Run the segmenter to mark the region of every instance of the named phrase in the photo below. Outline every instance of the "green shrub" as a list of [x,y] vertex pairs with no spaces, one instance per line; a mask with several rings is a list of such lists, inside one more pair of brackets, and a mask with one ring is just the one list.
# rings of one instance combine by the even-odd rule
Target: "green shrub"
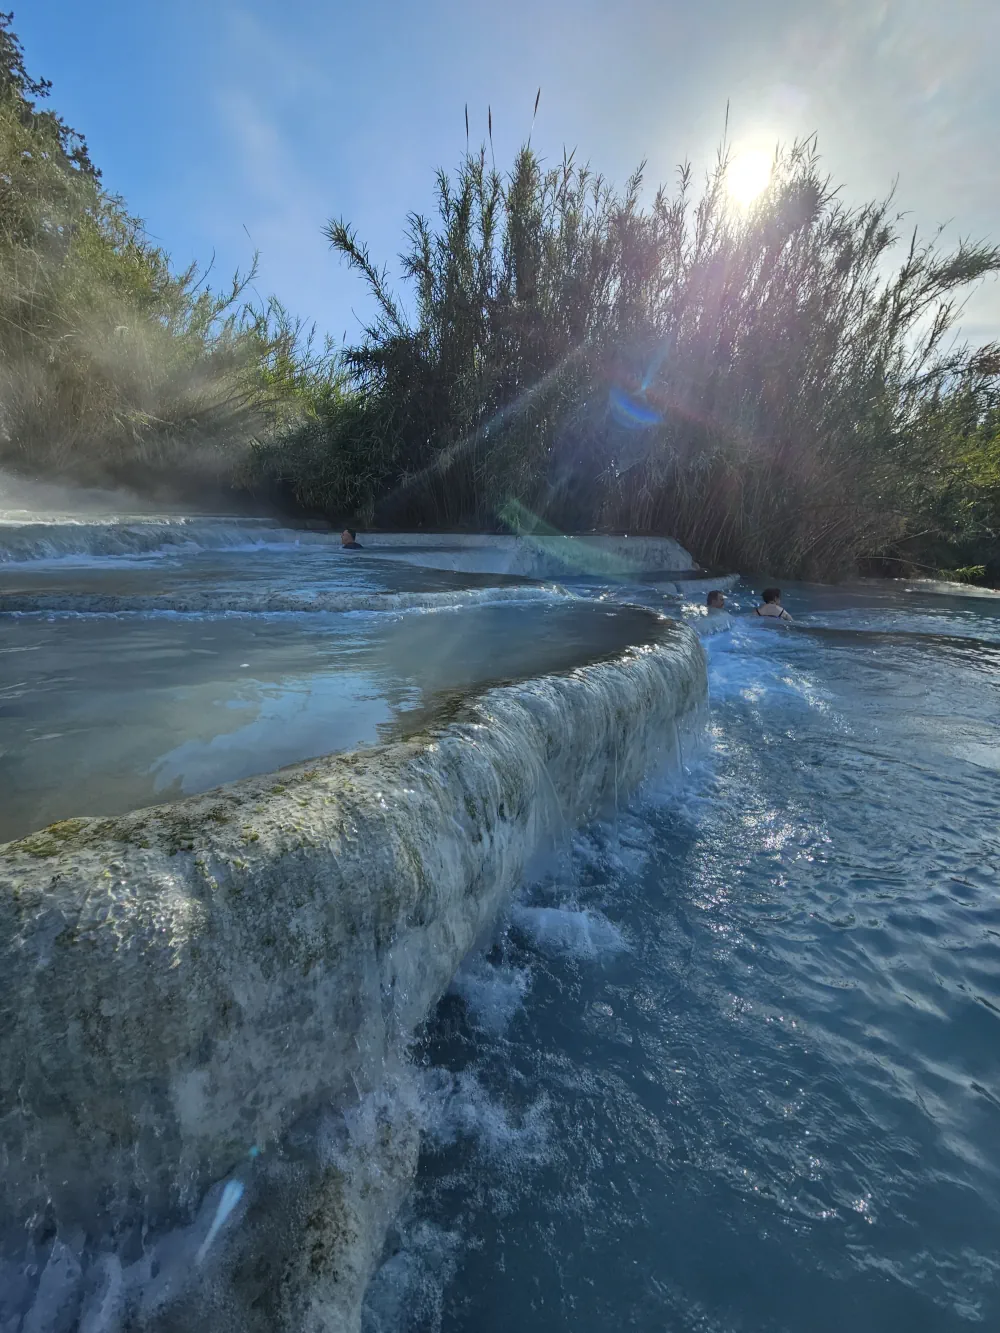
[[955,316],[954,295],[1000,266],[996,247],[963,243],[950,255],[913,237],[891,270],[900,224],[891,199],[850,209],[821,171],[814,141],[777,154],[769,186],[746,212],[726,197],[724,153],[696,202],[686,166],[672,194],[662,189],[644,206],[640,170],[620,194],[569,156],[549,170],[525,147],[505,179],[487,164],[485,151],[465,159],[453,176],[438,173],[438,219],[410,215],[403,263],[414,312],[409,318],[365,247],[343,221],[328,224],[330,245],[360,274],[374,300],[375,315],[362,340],[343,355],[348,382],[299,432],[276,444],[264,462],[309,506],[402,524],[494,526],[511,507],[563,530],[595,528],[674,534],[708,563],[801,574],[845,572],[906,536],[916,509],[912,472],[934,404],[957,394],[974,358],[942,350]]

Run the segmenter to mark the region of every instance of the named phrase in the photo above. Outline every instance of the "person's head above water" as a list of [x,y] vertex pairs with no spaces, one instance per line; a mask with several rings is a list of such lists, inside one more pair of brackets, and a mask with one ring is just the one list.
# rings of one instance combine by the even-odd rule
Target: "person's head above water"
[[756,615],[767,619],[778,620],[784,623],[790,623],[793,619],[781,604],[781,590],[770,586],[762,591],[762,604],[756,608]]
[[707,596],[707,608],[710,610],[723,610],[725,607],[725,600],[722,590],[711,590]]
[[341,534],[341,540],[342,546],[347,547],[356,546],[356,532],[349,528],[345,528]]

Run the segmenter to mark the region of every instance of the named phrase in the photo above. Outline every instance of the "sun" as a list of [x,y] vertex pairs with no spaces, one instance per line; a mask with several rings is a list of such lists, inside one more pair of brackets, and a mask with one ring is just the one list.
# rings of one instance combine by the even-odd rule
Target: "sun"
[[732,200],[741,208],[747,208],[766,187],[769,181],[773,162],[772,156],[763,149],[747,148],[735,151],[726,171],[726,189]]

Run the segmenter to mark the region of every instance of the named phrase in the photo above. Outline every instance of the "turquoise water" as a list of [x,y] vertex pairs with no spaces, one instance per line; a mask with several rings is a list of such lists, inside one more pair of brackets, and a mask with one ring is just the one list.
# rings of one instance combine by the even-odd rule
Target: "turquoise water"
[[430,1129],[417,1190],[366,1303],[366,1333],[633,1329],[684,1332],[941,1333],[1000,1324],[1000,600],[867,589],[798,588],[784,599],[799,623],[789,632],[743,620],[709,640],[711,704],[708,735],[679,782],[653,782],[615,822],[590,826],[525,885],[490,949],[467,963],[417,1049]]
[[55,515],[30,523],[0,511],[0,843],[68,817],[113,814],[174,799],[312,757],[401,737],[437,722],[469,690],[576,667],[650,638],[656,622],[642,610],[568,597],[556,586],[500,575],[425,569],[364,551],[343,551],[336,534],[281,529],[271,522],[248,519]]
[[500,589],[482,589],[485,601],[435,604],[434,599],[405,610],[292,613],[14,613],[0,618],[0,843],[57,821],[83,815],[110,815],[174,799],[309,758],[406,736],[436,723],[472,689],[575,667],[652,638],[658,623],[647,611],[544,594],[522,601],[491,601]]
[[[657,776],[613,818],[576,832],[558,855],[533,869],[486,947],[468,960],[412,1050],[425,1140],[417,1187],[392,1233],[365,1306],[364,1333],[441,1333],[629,1329],[687,1333],[944,1333],[1000,1323],[1000,599],[889,585],[793,588],[786,597],[796,627],[763,626],[744,614],[710,621],[657,587],[575,580],[568,591],[495,576],[429,570],[342,552],[329,540],[219,522],[161,544],[128,524],[82,535],[65,525],[8,540],[0,587],[0,841],[64,816],[122,811],[336,749],[393,738],[434,721],[470,688],[575,667],[651,635],[652,618],[625,603],[685,614],[706,633],[711,696],[706,733],[685,752],[681,771]],[[10,1309],[27,1308],[29,1282],[19,1273]],[[747,589],[731,599],[742,614],[754,604]]]
[[128,556],[89,556],[79,553],[57,558],[4,563],[3,530],[0,526],[0,597],[52,593],[80,596],[90,594],[145,595],[213,593],[231,596],[258,591],[304,594],[332,591],[370,593],[410,591],[437,592],[474,588],[524,585],[527,580],[431,569],[378,559],[367,553],[342,551],[337,540],[266,542],[234,549],[165,548]]

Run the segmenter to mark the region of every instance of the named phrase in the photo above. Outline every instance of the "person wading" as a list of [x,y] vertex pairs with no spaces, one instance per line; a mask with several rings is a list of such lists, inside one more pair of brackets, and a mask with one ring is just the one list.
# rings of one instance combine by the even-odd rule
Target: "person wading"
[[781,590],[773,587],[764,589],[762,593],[762,604],[755,609],[755,614],[760,617],[791,623],[793,618],[789,614],[781,605]]

